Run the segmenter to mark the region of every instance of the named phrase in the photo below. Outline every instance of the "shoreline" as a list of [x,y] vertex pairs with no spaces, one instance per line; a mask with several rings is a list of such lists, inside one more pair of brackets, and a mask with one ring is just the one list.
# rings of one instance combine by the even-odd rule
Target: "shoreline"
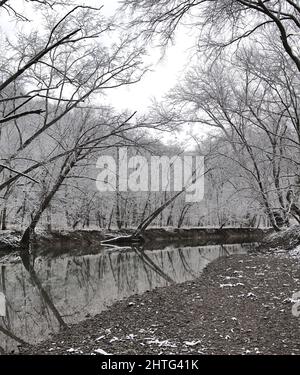
[[235,255],[219,259],[209,264],[202,274],[195,280],[152,290],[115,303],[106,310],[93,317],[71,326],[68,330],[52,335],[49,339],[29,347],[21,347],[20,353],[25,355],[40,354],[52,355],[57,354],[97,354],[105,352],[111,354],[300,354],[300,319],[293,316],[291,299],[294,292],[300,291],[300,271],[298,258],[251,254],[247,255]]
[[[217,243],[228,244],[232,243],[255,242],[261,241],[264,236],[272,231],[269,229],[243,228],[170,228],[150,228],[143,233],[144,244],[150,249],[158,249],[164,247],[171,242],[182,242],[186,241],[200,245],[208,243],[212,244]],[[41,255],[46,254],[48,250],[55,253],[66,252],[80,246],[101,246],[101,241],[110,239],[114,237],[130,235],[134,233],[134,229],[126,229],[122,230],[58,230],[50,232],[44,231],[38,231],[32,241],[33,249],[40,253],[39,247],[45,249]],[[21,231],[0,231],[0,256],[14,252],[19,250],[19,242],[21,238]]]

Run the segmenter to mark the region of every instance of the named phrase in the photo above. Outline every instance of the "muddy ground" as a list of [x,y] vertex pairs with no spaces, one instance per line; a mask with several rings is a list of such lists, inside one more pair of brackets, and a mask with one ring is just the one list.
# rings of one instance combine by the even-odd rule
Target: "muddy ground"
[[300,259],[277,255],[252,254],[250,255],[236,255],[220,259],[210,264],[198,279],[177,285],[173,285],[130,297],[129,299],[116,303],[107,310],[94,317],[73,326],[68,329],[35,346],[21,348],[21,354],[100,354],[104,352],[114,354],[283,354],[300,354],[300,319],[292,315],[292,307],[295,302],[291,301],[293,293],[300,291]]

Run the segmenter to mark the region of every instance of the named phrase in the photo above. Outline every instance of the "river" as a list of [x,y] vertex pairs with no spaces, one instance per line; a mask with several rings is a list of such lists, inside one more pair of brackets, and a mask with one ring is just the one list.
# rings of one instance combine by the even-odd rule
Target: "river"
[[[35,276],[31,274],[18,257],[13,260],[0,260],[0,290],[6,297],[6,317],[0,317],[2,327],[27,342],[34,343],[46,338],[53,332],[57,332],[59,325],[49,303],[49,299],[67,324],[72,324],[94,315],[109,307],[116,301],[126,298],[133,294],[140,293],[159,287],[167,286],[171,282],[180,283],[200,276],[204,268],[211,262],[221,257],[237,254],[246,253],[254,244],[236,244],[196,246],[189,246],[185,244],[173,244],[157,250],[136,248],[104,248],[100,246],[98,250],[85,249],[82,255],[63,254],[58,256],[38,256],[30,260]],[[19,343],[0,332],[0,347],[6,352],[17,352]]]

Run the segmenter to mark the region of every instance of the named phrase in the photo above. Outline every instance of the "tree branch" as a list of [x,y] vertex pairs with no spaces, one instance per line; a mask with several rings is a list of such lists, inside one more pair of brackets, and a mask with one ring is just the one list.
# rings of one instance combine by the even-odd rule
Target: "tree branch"
[[19,175],[29,179],[34,182],[37,183],[39,183],[39,181],[38,181],[24,173],[18,171],[3,164],[0,164],[0,167],[8,170]]

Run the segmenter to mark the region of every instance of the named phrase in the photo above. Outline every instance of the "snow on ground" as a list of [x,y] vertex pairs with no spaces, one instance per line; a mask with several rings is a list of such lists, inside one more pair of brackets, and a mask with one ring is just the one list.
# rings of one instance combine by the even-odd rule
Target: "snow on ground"
[[293,257],[299,257],[300,259],[300,246],[299,244],[296,248],[290,251],[289,250],[289,255]]

